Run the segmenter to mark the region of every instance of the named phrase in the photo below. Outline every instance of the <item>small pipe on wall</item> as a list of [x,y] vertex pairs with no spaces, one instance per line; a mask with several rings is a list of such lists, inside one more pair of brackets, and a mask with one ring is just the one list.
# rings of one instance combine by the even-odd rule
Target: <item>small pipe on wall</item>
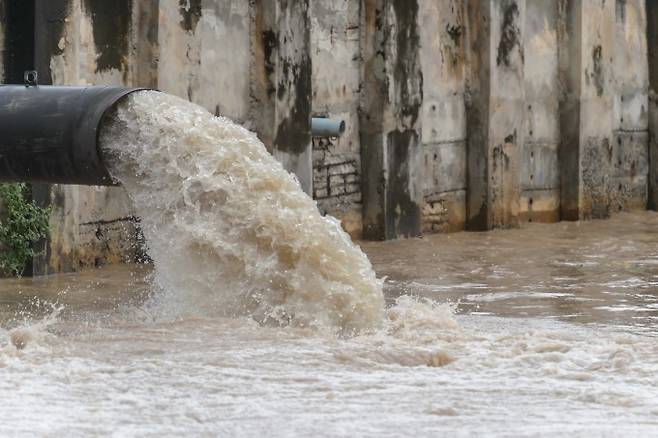
[[311,123],[311,131],[312,137],[340,137],[345,131],[346,126],[344,120],[325,118],[312,118]]

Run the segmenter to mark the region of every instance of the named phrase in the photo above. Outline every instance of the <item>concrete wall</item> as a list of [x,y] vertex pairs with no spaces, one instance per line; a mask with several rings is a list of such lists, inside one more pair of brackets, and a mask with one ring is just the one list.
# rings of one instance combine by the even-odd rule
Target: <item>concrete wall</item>
[[[30,20],[20,1],[6,0],[0,3],[0,72],[4,80],[18,80],[21,68],[33,59],[42,83],[135,85],[155,87],[198,103],[214,113],[228,116],[256,131],[270,151],[297,175],[303,188],[314,196],[322,213],[338,216],[352,236],[379,239],[446,231],[516,226],[519,222],[604,217],[616,211],[657,205],[656,126],[655,98],[650,100],[649,85],[658,90],[658,57],[646,38],[657,39],[658,10],[652,2],[640,0],[451,0],[433,1],[373,0],[159,0],[146,2],[131,0],[36,0],[33,13],[35,33],[15,32]],[[35,186],[36,197],[54,207],[48,257],[41,262],[42,271],[67,270],[136,256],[133,243],[139,233],[128,200],[120,188],[61,186]],[[348,128],[341,138],[310,140],[310,116],[345,119]]]

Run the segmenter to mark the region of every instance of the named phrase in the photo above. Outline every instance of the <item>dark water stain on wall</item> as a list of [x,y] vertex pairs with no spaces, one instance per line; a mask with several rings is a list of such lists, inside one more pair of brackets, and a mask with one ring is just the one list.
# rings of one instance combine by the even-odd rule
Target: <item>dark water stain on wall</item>
[[463,29],[461,25],[446,24],[446,33],[449,35],[455,46],[459,46],[460,44],[460,40],[463,33]]
[[501,32],[496,61],[498,66],[502,66],[511,67],[511,53],[517,47],[522,51],[520,41],[521,32],[517,23],[520,13],[516,1],[503,1],[501,4],[501,11],[503,16],[503,20],[501,26]]
[[307,56],[302,56],[301,60],[295,64],[286,59],[282,60],[283,65],[282,69],[283,75],[277,86],[277,98],[282,101],[291,90],[287,90],[287,85],[291,83],[294,88],[295,98],[289,113],[278,125],[274,143],[276,149],[294,154],[300,154],[304,152],[311,142],[310,131],[311,97],[312,90],[311,73],[311,59]]
[[180,24],[183,29],[187,31],[194,32],[199,21],[202,15],[202,0],[179,0],[179,12],[181,16],[181,20]]
[[592,78],[597,91],[597,96],[603,96],[604,80],[602,60],[602,45],[598,45],[592,48],[592,55],[593,67]]
[[310,41],[309,0],[298,0],[294,2],[279,0],[279,7],[281,14],[285,19],[285,24],[281,26],[276,34],[276,40],[269,41],[268,45],[264,47],[264,55],[266,59],[266,70],[268,59],[276,58],[276,64],[274,68],[276,75],[276,105],[281,116],[281,120],[277,127],[274,142],[274,149],[295,155],[299,155],[305,152],[311,145],[311,135],[310,130],[312,91],[312,61],[310,55]]
[[414,126],[418,118],[423,98],[423,77],[419,57],[420,39],[418,27],[418,0],[395,0],[392,2],[397,24],[396,39],[397,52],[394,64],[394,80],[396,85],[397,103],[399,114],[405,127],[410,127]]
[[414,129],[392,131],[387,134],[387,155],[388,167],[391,171],[387,182],[386,199],[387,206],[386,211],[386,239],[392,239],[402,237],[412,237],[420,234],[421,222],[421,211],[419,206],[412,197],[409,189],[411,184],[410,165],[409,161],[413,150],[417,147],[420,140],[419,133]]
[[72,2],[69,0],[52,0],[34,2],[35,9],[33,21],[36,32],[34,32],[34,61],[36,70],[39,72],[39,83],[44,84],[48,84],[52,83],[52,75],[50,69],[50,62],[53,56],[61,55],[64,51],[63,47],[60,47],[60,41],[65,36],[67,19],[71,13]]
[[[261,42],[263,50],[263,62],[265,73],[268,78],[272,78],[275,70],[275,62],[273,58],[275,54],[278,45],[277,34],[273,30],[269,29],[261,32]],[[267,95],[271,97],[275,93],[276,89],[273,81],[268,81],[267,90]]]
[[[623,23],[626,19],[626,0],[616,0],[615,9],[615,15],[617,20]],[[649,0],[652,1],[656,1],[654,0]]]
[[108,71],[113,69],[117,69],[126,72],[128,60],[130,26],[131,22],[132,0],[116,0],[112,1],[102,0],[84,0],[86,12],[91,16],[93,30],[94,42],[97,54],[96,65],[96,72]]

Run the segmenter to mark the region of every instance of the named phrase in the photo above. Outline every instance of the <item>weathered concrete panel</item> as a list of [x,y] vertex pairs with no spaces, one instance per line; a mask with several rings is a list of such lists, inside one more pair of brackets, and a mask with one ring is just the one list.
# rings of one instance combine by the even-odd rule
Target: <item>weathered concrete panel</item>
[[630,131],[647,130],[648,126],[648,82],[647,43],[646,30],[647,26],[645,6],[643,0],[616,0],[615,19],[615,50],[613,60],[614,84],[615,92],[613,110],[614,128]]
[[649,168],[648,131],[614,131],[614,140],[611,146],[611,176],[618,177],[625,177],[629,179],[633,179],[639,177],[645,177],[648,173]]
[[[198,76],[198,67],[200,63],[200,42],[196,32],[196,28],[200,19],[201,12],[200,8],[194,8],[190,5],[181,5],[175,0],[163,0],[160,2],[158,39],[159,51],[158,74],[158,88],[166,92],[192,101],[200,91]],[[200,2],[194,3],[200,7]]]
[[465,141],[447,143],[423,145],[423,192],[426,199],[432,197],[437,193],[460,190],[466,190],[466,148]]
[[610,194],[612,211],[619,211],[645,209],[647,204],[647,176],[642,176],[631,179],[624,177],[610,177],[610,184],[611,190]]
[[[424,100],[424,104],[422,110],[423,144],[429,144],[454,141],[461,141],[465,139],[466,123],[466,117],[463,90],[441,97],[435,96],[433,100]],[[425,90],[431,86],[432,85],[426,85]]]
[[524,190],[521,195],[520,202],[520,209],[519,217],[522,222],[555,222],[559,221],[560,189],[532,189],[530,190]]
[[522,152],[521,165],[521,198],[519,204],[519,216],[521,221],[544,222],[551,222],[559,220],[559,196],[560,179],[558,157],[559,129],[559,96],[557,27],[558,23],[558,4],[554,2],[543,2],[529,1],[526,7],[526,18],[524,48],[525,117],[525,139]]
[[[442,2],[420,2],[419,7],[421,48],[420,53],[423,77],[422,133],[423,153],[423,170],[422,179],[425,205],[422,210],[423,214],[423,231],[428,232],[449,229],[463,229],[465,205],[458,204],[459,201],[465,202],[465,197],[452,197],[452,202],[437,203],[436,196],[440,193],[464,189],[466,185],[466,117],[464,96],[466,83],[465,66],[465,52],[466,26],[464,20],[464,3],[459,0],[453,0]],[[455,208],[457,212],[443,212],[443,208]],[[457,223],[445,224],[445,219],[462,221]],[[442,213],[437,217],[437,207]]]
[[158,74],[158,88],[199,104],[215,114],[226,116],[243,123],[249,121],[250,99],[250,15],[249,2],[241,1],[200,0],[192,1],[161,0],[159,8],[159,26],[158,37],[159,51]]
[[559,140],[559,97],[557,23],[558,8],[556,2],[540,2],[533,1],[527,2],[524,50],[525,60],[524,65],[525,101],[527,105],[525,134],[527,142],[548,143],[558,144]]
[[631,0],[623,1],[617,0],[615,12],[615,52],[613,62],[615,92],[613,106],[613,119],[614,135],[612,143],[611,182],[611,211],[635,208],[646,208],[648,197],[648,150],[649,146],[648,127],[648,93],[649,83],[647,43],[646,31],[647,27],[646,12],[644,2],[640,0]]
[[464,2],[457,0],[441,2],[419,2],[420,25],[419,29],[421,46],[420,55],[423,77],[423,105],[422,110],[423,144],[464,140],[466,136],[466,126],[464,100],[465,78],[465,61],[464,44],[466,32],[463,16]]
[[558,145],[554,143],[545,143],[525,142],[522,153],[521,178],[521,186],[523,190],[530,189],[559,189],[560,185],[560,181],[559,166],[557,154]]
[[[313,112],[327,117],[335,112],[356,113],[356,105],[360,84],[360,40],[361,20],[359,3],[347,0],[341,0],[328,2],[320,0],[311,0],[310,5],[310,15],[312,56]],[[358,128],[351,133],[357,135],[351,140],[356,141],[358,134]]]

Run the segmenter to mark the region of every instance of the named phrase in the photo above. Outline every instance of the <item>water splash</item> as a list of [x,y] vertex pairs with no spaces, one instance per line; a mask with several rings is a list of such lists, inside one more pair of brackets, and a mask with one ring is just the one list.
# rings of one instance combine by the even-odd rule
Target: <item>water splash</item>
[[112,175],[125,187],[137,210],[156,269],[156,281],[161,290],[155,305],[160,314],[174,317],[198,314],[249,315],[264,323],[325,327],[341,333],[350,333],[381,326],[384,315],[382,286],[365,254],[355,245],[334,218],[320,214],[314,201],[302,191],[297,180],[276,161],[254,134],[225,118],[215,117],[199,106],[163,93],[144,91],[129,95],[105,121],[100,136],[102,149]]
[[38,297],[33,297],[23,306],[17,310],[11,319],[0,324],[0,367],[2,367],[7,356],[15,356],[17,352],[29,348],[33,350],[47,349],[53,338],[50,328],[59,322],[64,306],[56,302],[42,300]]

